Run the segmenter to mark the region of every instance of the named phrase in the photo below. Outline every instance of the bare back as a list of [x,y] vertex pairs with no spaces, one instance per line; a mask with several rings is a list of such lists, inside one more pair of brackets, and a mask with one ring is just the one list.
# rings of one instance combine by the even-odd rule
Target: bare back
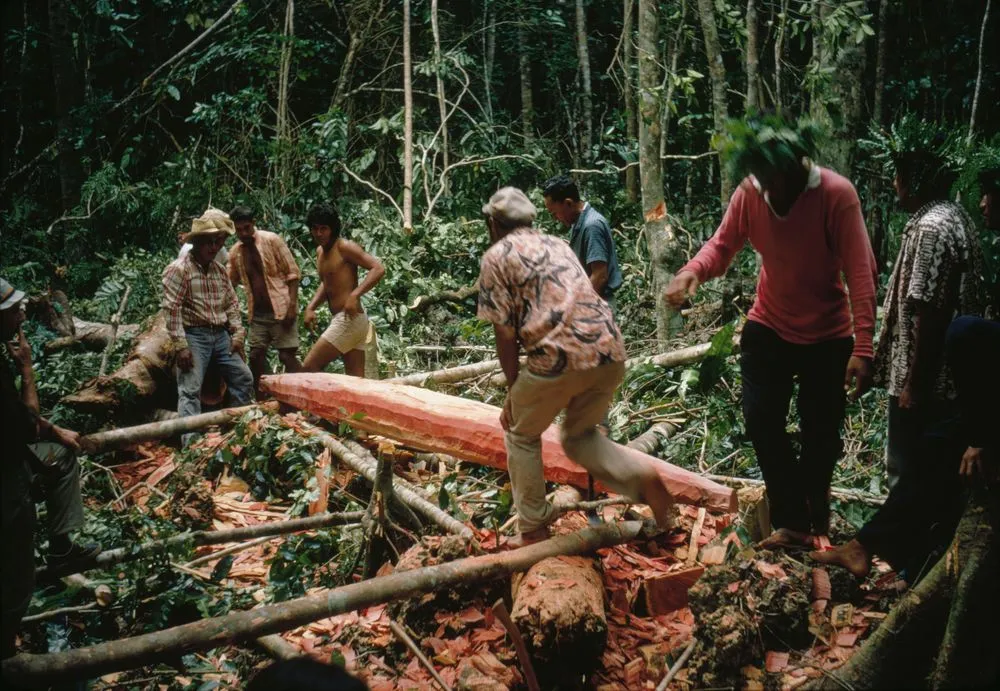
[[343,244],[350,241],[338,238],[328,252],[322,247],[318,248],[317,270],[320,278],[323,282],[329,307],[332,314],[336,314],[342,311],[347,297],[358,287],[358,265],[347,259],[341,251]]

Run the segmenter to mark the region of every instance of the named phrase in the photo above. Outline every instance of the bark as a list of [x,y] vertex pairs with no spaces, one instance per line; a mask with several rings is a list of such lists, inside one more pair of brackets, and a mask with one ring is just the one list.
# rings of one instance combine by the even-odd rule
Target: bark
[[81,410],[98,411],[117,407],[126,402],[130,405],[148,403],[162,384],[173,380],[173,353],[169,352],[170,339],[162,312],[155,319],[150,327],[137,337],[135,345],[122,367],[109,376],[92,380],[75,393],[63,398],[62,402]]
[[[499,423],[500,409],[481,402],[387,382],[360,380],[345,375],[325,374],[286,374],[261,377],[261,387],[279,400],[335,422],[344,422],[357,429],[385,436],[424,451],[445,453],[470,462],[502,469],[507,468],[507,456],[503,431]],[[655,470],[676,501],[725,511],[734,510],[737,506],[735,492],[695,474],[623,446],[624,451],[637,462]],[[562,447],[558,426],[552,425],[542,434],[543,470],[547,480],[583,488],[588,487],[588,472],[567,457]],[[328,444],[336,456],[339,452]],[[373,481],[375,468],[370,469]]]
[[289,172],[287,168],[289,161],[289,149],[291,145],[290,127],[288,114],[289,82],[294,33],[294,0],[287,0],[279,65],[278,100],[276,115],[275,137],[277,145],[277,174],[280,190],[284,192]]
[[483,68],[484,72],[485,109],[489,123],[493,123],[493,104],[492,87],[496,50],[496,10],[489,0],[485,0],[484,21],[486,25]]
[[750,113],[760,110],[760,103],[758,77],[759,69],[759,21],[757,9],[757,0],[747,0],[746,21],[747,39],[746,52],[747,91],[746,95],[745,112]]
[[[472,532],[470,528],[425,499],[416,488],[400,478],[393,476],[393,496],[399,499],[399,503],[422,515],[433,522],[445,531],[467,537],[472,537]],[[339,461],[374,484],[377,477],[378,461],[365,449],[359,445],[342,442],[319,428],[310,425],[305,428],[321,441]],[[407,510],[397,506],[393,507],[403,518],[407,517]]]
[[[111,328],[103,354],[98,373],[98,377],[106,375],[110,353],[117,339],[121,319],[127,306],[128,300],[131,294],[132,286],[128,285],[121,300],[119,307],[112,319],[110,324]],[[135,329],[137,333],[138,328],[136,325]]]
[[[623,94],[625,110],[627,140],[630,143],[638,140],[638,125],[636,109],[635,68],[635,47],[634,24],[636,0],[624,0],[623,29]],[[630,165],[625,169],[626,181],[626,193],[628,201],[632,203],[638,202],[640,198],[639,177],[638,166]]]
[[684,51],[685,45],[684,27],[686,22],[687,0],[682,0],[680,15],[677,26],[668,44],[666,58],[669,65],[669,71],[664,74],[664,89],[665,95],[662,110],[661,119],[660,150],[661,164],[668,151],[669,132],[673,110],[673,100],[676,87],[676,78],[679,61]]
[[418,373],[386,380],[394,383],[415,386],[425,386],[431,383],[439,384],[448,383],[453,383],[492,373],[500,368],[499,360],[494,359],[486,361],[428,372]]
[[879,4],[878,27],[878,38],[875,71],[875,86],[873,103],[872,120],[877,127],[881,126],[883,119],[883,95],[885,90],[887,50],[889,0],[880,0]]
[[581,145],[584,160],[588,161],[592,158],[593,134],[593,118],[592,89],[589,56],[589,51],[587,43],[586,15],[583,0],[576,0],[575,6],[577,53],[581,77],[583,118],[583,138]]
[[789,0],[782,0],[780,11],[778,17],[778,25],[774,47],[774,51],[775,73],[774,77],[775,85],[775,109],[777,113],[781,113],[783,109],[782,74],[783,63],[785,46],[784,41],[787,23],[788,6]]
[[520,89],[521,101],[521,117],[525,147],[530,146],[534,139],[534,121],[533,86],[531,60],[528,50],[528,38],[523,16],[517,19],[517,40],[519,59]]
[[277,412],[277,405],[270,403],[260,405],[252,405],[231,408],[135,426],[110,430],[87,435],[81,438],[81,445],[90,453],[100,453],[113,449],[126,447],[145,441],[164,439],[206,428],[210,426],[231,424],[234,420],[248,412],[261,409],[271,412]]
[[638,34],[639,86],[639,154],[644,230],[652,264],[654,300],[656,307],[657,339],[663,345],[669,338],[672,312],[661,296],[671,278],[670,259],[673,251],[674,235],[668,221],[659,149],[661,120],[660,115],[662,105],[657,92],[661,81],[657,47],[659,32],[658,4],[652,0],[639,0]]
[[426,312],[431,306],[445,302],[463,302],[479,294],[478,282],[470,286],[463,287],[456,290],[448,290],[428,295],[418,296],[408,308],[410,312],[422,313]]
[[991,0],[987,0],[984,11],[979,40],[978,61],[978,66],[971,110],[969,127],[967,139],[967,144],[971,144],[975,128],[975,124],[977,111],[981,89],[983,70],[983,55],[985,40],[985,34],[989,16]]
[[590,673],[599,662],[606,646],[608,635],[603,581],[593,558],[580,556],[559,556],[537,562],[521,579],[515,579],[511,617],[524,638],[543,688],[564,687],[569,681]]
[[[721,134],[724,130],[728,115],[726,92],[726,73],[721,46],[714,14],[714,0],[697,0],[698,12],[703,35],[706,56],[708,63],[711,86],[714,127],[715,134]],[[732,192],[732,182],[722,169],[719,176],[721,205],[725,209]]]
[[2,661],[3,678],[14,683],[33,686],[100,676],[109,672],[135,668],[188,653],[215,648],[224,643],[246,641],[290,629],[331,616],[456,585],[497,579],[528,568],[545,558],[562,555],[577,555],[629,541],[639,534],[640,522],[625,522],[586,529],[512,551],[468,558],[376,578],[281,603],[198,621],[156,632],[64,652],[40,655],[23,654]]
[[69,13],[66,0],[48,0],[48,34],[52,84],[51,95],[55,99],[57,158],[62,212],[67,212],[75,206],[80,180],[80,168],[71,141],[72,111],[77,102],[78,82],[72,54],[72,36],[69,25]]
[[441,148],[443,159],[443,170],[441,176],[441,184],[445,194],[448,194],[447,172],[449,167],[449,143],[447,121],[447,107],[445,97],[444,84],[441,72],[443,66],[438,18],[438,0],[432,0],[430,5],[436,84],[436,92],[438,103],[440,123],[439,128],[441,135]]
[[364,511],[314,515],[306,518],[263,523],[253,526],[224,530],[186,532],[161,540],[130,546],[105,550],[92,559],[71,564],[68,569],[54,570],[47,567],[36,569],[36,578],[40,581],[45,578],[56,577],[66,573],[82,573],[94,569],[103,569],[119,563],[166,552],[189,544],[194,547],[247,541],[264,537],[283,535],[341,525],[356,524],[364,517]]
[[109,348],[118,337],[132,339],[139,335],[140,328],[139,324],[130,324],[120,325],[116,331],[113,324],[86,321],[73,316],[72,321],[74,335],[60,337],[47,342],[44,346],[44,351],[48,354],[69,347],[80,345],[89,350],[100,350]]
[[68,298],[62,290],[51,290],[46,293],[28,298],[26,309],[29,316],[41,322],[48,328],[63,337],[74,337],[76,332],[73,311]]
[[411,233],[413,229],[413,112],[412,85],[411,32],[411,26],[410,0],[403,0],[403,74],[404,108],[403,176],[403,194],[402,205],[403,227],[404,233]]
[[628,446],[649,455],[654,455],[663,440],[669,439],[677,430],[678,426],[668,423],[663,422],[652,425],[648,430],[632,440],[628,442]]

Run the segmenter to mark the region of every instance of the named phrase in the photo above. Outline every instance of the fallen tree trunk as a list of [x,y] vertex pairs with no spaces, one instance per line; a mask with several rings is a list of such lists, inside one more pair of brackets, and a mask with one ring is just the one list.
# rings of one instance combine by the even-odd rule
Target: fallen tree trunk
[[[333,421],[343,422],[363,431],[386,436],[422,450],[445,453],[467,461],[506,470],[507,462],[503,431],[499,423],[500,409],[487,404],[427,390],[381,381],[371,381],[333,374],[287,374],[261,377],[261,387],[281,401]],[[698,475],[624,446],[625,452],[641,463],[654,467],[676,501],[728,512],[737,510],[736,491]],[[544,475],[550,481],[587,489],[589,476],[586,470],[568,458],[562,448],[558,428],[553,424],[542,436]]]
[[605,596],[603,581],[593,558],[581,556],[558,556],[538,562],[518,581],[513,593],[512,619],[523,635],[543,687],[561,687],[592,671],[599,662],[607,644],[607,623],[604,604]]
[[45,293],[29,297],[26,306],[28,316],[42,323],[49,329],[62,337],[74,337],[74,320],[71,306],[67,297],[62,290],[50,290]]
[[[831,487],[831,494],[836,498],[864,503],[871,506],[881,506],[885,501],[886,497],[848,488],[838,487]],[[723,475],[709,474],[704,477],[715,482],[739,488],[746,487],[763,487],[765,484],[763,480],[727,476]]]
[[627,446],[646,454],[653,455],[658,448],[662,440],[669,439],[679,428],[678,426],[670,423],[662,422],[653,425],[645,432],[627,443]]
[[[469,538],[473,537],[472,530],[467,526],[424,498],[414,487],[399,477],[393,476],[393,494],[402,503],[430,520],[446,531]],[[343,442],[315,426],[305,425],[307,430],[324,444],[334,457],[370,482],[374,484],[377,476],[378,461],[362,447],[350,448]]]
[[111,672],[134,668],[197,651],[212,649],[226,643],[248,641],[343,613],[464,583],[491,580],[524,570],[545,558],[562,555],[578,555],[629,541],[638,535],[642,524],[633,521],[586,528],[576,533],[561,536],[512,551],[467,558],[433,566],[387,575],[288,601],[177,626],[161,631],[52,654],[21,654],[2,661],[2,677],[9,682],[34,687],[65,681],[91,678]]
[[479,290],[477,281],[475,284],[454,290],[447,290],[428,295],[418,296],[408,308],[410,312],[422,313],[427,311],[431,306],[445,302],[462,302],[476,295],[477,297]]
[[114,324],[86,321],[73,316],[74,334],[69,336],[62,336],[45,343],[44,350],[47,354],[79,344],[89,350],[98,351],[107,349],[117,338],[132,339],[139,335],[141,327],[137,324],[119,324],[116,331]]
[[392,383],[416,386],[424,386],[430,383],[453,383],[492,373],[500,367],[499,360],[494,359],[476,363],[449,368],[397,377],[385,380]]
[[191,432],[215,425],[226,425],[231,423],[237,418],[250,411],[259,410],[272,413],[279,409],[276,402],[268,402],[263,404],[229,408],[180,418],[176,418],[129,427],[115,429],[88,435],[81,438],[80,443],[84,450],[93,453],[103,452],[112,449],[121,448],[145,441],[169,438],[177,435]]
[[69,573],[79,573],[162,552],[188,544],[199,546],[222,544],[249,540],[360,522],[364,515],[363,511],[315,515],[305,518],[263,523],[257,525],[227,530],[186,532],[172,537],[139,545],[106,550],[89,560],[79,560],[62,569],[55,570],[47,567],[36,569],[36,576],[39,580]]

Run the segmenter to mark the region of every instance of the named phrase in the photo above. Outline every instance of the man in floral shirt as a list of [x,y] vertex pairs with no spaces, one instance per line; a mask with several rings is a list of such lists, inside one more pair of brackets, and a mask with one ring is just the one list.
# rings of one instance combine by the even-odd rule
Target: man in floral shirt
[[895,184],[900,205],[912,214],[903,232],[902,243],[887,290],[883,310],[883,319],[875,357],[875,377],[889,392],[886,462],[889,488],[893,487],[922,446],[921,436],[932,426],[948,426],[955,417],[953,385],[943,357],[946,329],[956,314],[977,314],[982,308],[978,294],[979,282],[975,270],[979,252],[974,223],[961,206],[947,199],[953,176],[948,173],[942,156],[924,150],[897,155]]
[[[482,257],[478,316],[494,325],[497,352],[509,386],[500,421],[506,433],[508,464],[521,535],[508,543],[513,546],[546,539],[554,507],[546,500],[541,453],[541,435],[563,410],[562,443],[567,455],[616,492],[649,504],[659,525],[669,526],[671,498],[656,472],[599,433],[598,428],[624,375],[625,352],[620,332],[605,301],[599,297],[568,243],[532,229],[537,210],[521,190],[509,186],[498,191],[483,208],[493,245]],[[519,367],[518,348],[522,345],[527,357],[524,371]]]

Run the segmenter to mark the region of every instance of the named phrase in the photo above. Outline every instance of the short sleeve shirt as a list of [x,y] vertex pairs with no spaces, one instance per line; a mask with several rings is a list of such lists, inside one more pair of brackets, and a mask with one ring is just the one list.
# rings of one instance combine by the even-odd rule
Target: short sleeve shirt
[[608,278],[601,297],[609,299],[623,282],[610,226],[607,220],[588,203],[587,203],[577,220],[570,229],[570,245],[581,263],[585,268],[594,262],[603,262],[607,264]]
[[530,371],[540,376],[555,376],[567,371],[590,369],[607,363],[625,361],[625,352],[622,338],[607,302],[599,297],[572,249],[564,240],[524,228],[511,233],[493,245],[482,257],[479,284],[478,317],[492,323],[512,327],[527,356],[527,365]]
[[[918,304],[925,304],[951,315],[956,312],[963,314],[979,312],[977,278],[971,268],[975,242],[973,221],[959,205],[951,202],[935,202],[923,207],[911,217],[904,229],[900,251],[888,285],[883,308],[883,318],[874,361],[876,379],[894,397],[902,393],[914,363]],[[953,397],[954,393],[947,366],[942,365],[936,376],[934,395],[944,399]]]

